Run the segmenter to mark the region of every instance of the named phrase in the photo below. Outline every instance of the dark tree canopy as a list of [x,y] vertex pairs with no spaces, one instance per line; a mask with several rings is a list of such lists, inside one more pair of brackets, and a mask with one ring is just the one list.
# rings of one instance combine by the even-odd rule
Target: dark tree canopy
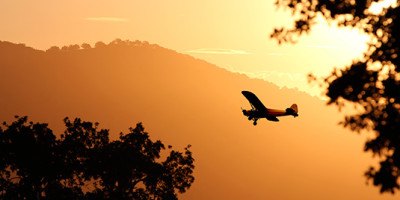
[[365,151],[370,151],[382,158],[379,168],[371,167],[366,173],[367,178],[372,179],[374,184],[381,187],[381,192],[393,192],[399,188],[400,164],[400,58],[399,54],[400,42],[400,1],[384,9],[380,13],[372,12],[370,8],[374,4],[384,2],[377,0],[341,0],[337,1],[329,0],[277,0],[276,5],[289,8],[295,17],[294,27],[289,29],[285,28],[276,28],[271,36],[280,42],[295,42],[297,37],[310,31],[318,16],[323,17],[326,21],[337,22],[339,26],[356,28],[360,29],[370,36],[369,47],[362,59],[356,60],[349,66],[342,70],[334,70],[330,76],[323,79],[328,85],[326,94],[329,99],[328,105],[334,103],[340,107],[346,102],[350,102],[363,108],[357,114],[345,117],[342,123],[345,127],[349,127],[354,131],[359,131],[363,129],[371,129],[376,133],[376,137],[367,141],[365,145]]
[[194,180],[193,174],[194,160],[188,146],[183,153],[171,149],[168,154],[160,152],[165,149],[164,144],[160,141],[153,142],[145,131],[141,123],[136,124],[136,128],[130,128],[128,134],[120,133],[120,139],[115,141],[109,141],[109,131],[105,129],[98,130],[98,124],[79,120],[70,121],[68,117],[64,119],[66,130],[58,139],[47,126],[47,124],[28,122],[26,117],[16,117],[16,121],[10,124],[4,123],[0,130],[0,199],[7,199],[153,199],[177,199],[177,193],[183,193],[190,187]]

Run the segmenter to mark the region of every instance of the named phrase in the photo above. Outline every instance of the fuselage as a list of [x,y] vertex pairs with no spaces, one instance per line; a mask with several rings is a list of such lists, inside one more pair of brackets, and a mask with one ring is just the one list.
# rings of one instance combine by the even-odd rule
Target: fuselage
[[275,117],[282,116],[293,115],[288,113],[284,110],[274,109],[267,109],[266,111],[262,111],[252,110],[243,110],[243,114],[247,116],[251,116],[253,118],[260,118]]

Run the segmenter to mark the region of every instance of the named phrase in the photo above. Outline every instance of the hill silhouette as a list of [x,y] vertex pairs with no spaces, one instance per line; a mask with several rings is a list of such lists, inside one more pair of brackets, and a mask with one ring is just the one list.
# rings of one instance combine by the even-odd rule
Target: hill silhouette
[[[173,145],[175,149],[183,149],[186,144],[191,144],[196,166],[194,175],[196,179],[192,186],[185,194],[181,195],[181,199],[358,199],[375,199],[381,197],[375,188],[365,185],[364,170],[371,161],[371,156],[363,153],[363,138],[339,127],[337,123],[342,117],[334,107],[326,107],[324,101],[293,89],[280,88],[273,84],[260,79],[251,79],[244,75],[230,72],[207,62],[147,42],[115,40],[109,44],[97,43],[94,48],[81,48],[77,45],[72,45],[62,48],[52,48],[47,51],[40,51],[29,47],[8,42],[0,42],[0,83],[1,87],[0,110],[0,120],[12,121],[14,115],[28,115],[32,121],[49,122],[50,127],[57,133],[63,130],[62,119],[67,116],[71,118],[78,117],[90,121],[97,121],[103,126],[111,129],[111,138],[117,138],[120,131],[139,122],[143,123],[151,137]],[[295,102],[299,107],[299,117],[295,119],[291,117],[280,118],[280,123],[269,122],[262,118],[256,127],[243,116],[240,107],[249,108],[248,102],[241,94],[242,89],[254,92],[267,107],[285,109]],[[385,198],[394,198],[395,196],[384,195]]]

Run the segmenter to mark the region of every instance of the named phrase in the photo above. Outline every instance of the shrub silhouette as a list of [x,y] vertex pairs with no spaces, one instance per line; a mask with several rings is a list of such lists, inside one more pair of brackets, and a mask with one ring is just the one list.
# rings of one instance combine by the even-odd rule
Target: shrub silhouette
[[[119,140],[109,141],[109,131],[105,129],[98,130],[98,123],[85,122],[78,118],[72,121],[67,118],[63,119],[67,128],[60,138],[57,138],[47,124],[28,122],[26,117],[17,117],[11,124],[3,123],[3,128],[0,127],[0,198],[5,199],[177,199],[177,193],[183,193],[190,187],[194,180],[193,174],[194,160],[188,146],[183,153],[171,149],[168,155],[161,156],[161,151],[166,148],[161,141],[152,142],[141,123],[137,124],[135,128],[130,128],[127,134],[120,133]],[[162,162],[161,157],[166,157]]]

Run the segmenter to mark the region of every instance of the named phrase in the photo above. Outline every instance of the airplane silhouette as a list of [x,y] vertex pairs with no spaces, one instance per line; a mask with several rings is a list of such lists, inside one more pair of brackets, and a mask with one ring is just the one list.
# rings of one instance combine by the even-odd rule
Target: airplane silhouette
[[277,117],[282,116],[292,115],[295,117],[299,116],[298,115],[298,109],[296,104],[294,104],[285,110],[271,109],[266,108],[262,103],[257,97],[256,95],[251,92],[247,91],[242,91],[242,93],[247,99],[251,105],[253,109],[249,110],[242,109],[243,114],[248,117],[249,120],[254,120],[253,125],[257,125],[257,120],[260,118],[266,118],[267,120],[274,121],[279,121]]

